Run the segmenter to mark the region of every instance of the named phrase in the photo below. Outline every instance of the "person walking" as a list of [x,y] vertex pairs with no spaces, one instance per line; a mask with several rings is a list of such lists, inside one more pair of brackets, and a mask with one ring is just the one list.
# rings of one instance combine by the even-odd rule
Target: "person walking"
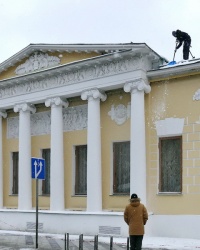
[[146,207],[140,202],[140,198],[138,198],[137,194],[134,193],[131,195],[130,204],[127,205],[124,211],[124,220],[127,224],[129,227],[129,233],[131,250],[141,250],[142,248],[142,244],[144,232],[144,226],[146,223],[148,219],[148,215]]
[[188,60],[189,56],[189,54],[191,43],[191,37],[186,33],[179,30],[175,30],[177,31],[173,31],[172,34],[172,35],[177,38],[176,39],[177,44],[175,50],[179,49],[182,45],[183,43],[183,58],[184,60]]

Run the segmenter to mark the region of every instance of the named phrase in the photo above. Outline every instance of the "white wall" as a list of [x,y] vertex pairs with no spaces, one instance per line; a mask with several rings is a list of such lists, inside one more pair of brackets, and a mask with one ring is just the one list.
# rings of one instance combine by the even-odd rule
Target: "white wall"
[[200,215],[153,215],[149,217],[149,219],[148,223],[146,227],[146,232],[148,236],[164,237],[183,238],[189,238],[200,239],[199,227],[200,223]]
[[[72,235],[78,235],[83,234],[87,236],[91,235],[92,236],[99,234],[99,226],[104,227],[108,230],[103,235],[112,235],[115,237],[128,237],[128,227],[124,221],[122,212],[102,212],[98,213],[92,212],[85,212],[67,211],[61,212],[39,211],[39,223],[43,223],[43,232],[46,233],[63,234],[68,233]],[[149,219],[145,228],[146,236],[184,238],[193,238],[200,239],[199,227],[200,223],[200,215],[154,215],[150,214]],[[35,223],[35,211],[25,211],[2,209],[0,212],[0,230],[6,230],[27,231],[27,222]],[[115,234],[113,229],[119,229],[120,234]]]

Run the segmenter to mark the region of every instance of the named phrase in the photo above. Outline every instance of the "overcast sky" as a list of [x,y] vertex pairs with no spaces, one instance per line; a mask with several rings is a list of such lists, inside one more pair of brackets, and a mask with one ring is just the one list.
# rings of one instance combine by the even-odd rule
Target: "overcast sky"
[[[71,43],[145,43],[159,54],[172,62],[175,45],[175,39],[171,34],[173,30],[179,29],[188,33],[192,39],[192,45],[191,52],[196,58],[200,58],[200,0],[0,0],[0,63],[7,59],[31,43],[60,43],[64,44]],[[182,46],[177,52],[175,58],[176,62],[182,60]]]

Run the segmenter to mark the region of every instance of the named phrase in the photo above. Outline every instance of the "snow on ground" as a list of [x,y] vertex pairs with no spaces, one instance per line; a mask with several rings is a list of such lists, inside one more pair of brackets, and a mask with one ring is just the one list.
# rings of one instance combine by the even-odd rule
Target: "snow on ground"
[[[158,249],[167,249],[188,250],[195,250],[200,249],[200,239],[192,239],[176,238],[158,237],[154,237],[144,236],[143,243],[143,248]],[[5,235],[9,234],[16,235],[33,235],[34,237],[35,233],[33,232],[28,232],[10,231],[0,230],[1,235],[5,234]],[[64,239],[65,236],[60,234],[49,234],[39,233],[39,236],[46,236],[51,237],[55,239]],[[113,237],[113,243],[122,244],[126,244],[127,242],[127,238]],[[98,239],[99,242],[103,242],[108,243],[110,242],[110,238],[108,237],[99,236]],[[69,235],[70,242],[71,241],[80,239],[78,235]],[[89,236],[83,236],[84,241],[93,241],[95,237]],[[30,250],[30,248],[21,248],[21,250]]]

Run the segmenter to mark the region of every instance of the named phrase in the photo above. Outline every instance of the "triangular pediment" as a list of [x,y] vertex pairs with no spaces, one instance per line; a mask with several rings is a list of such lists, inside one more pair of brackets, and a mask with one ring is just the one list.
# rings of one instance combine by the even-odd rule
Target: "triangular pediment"
[[40,71],[54,67],[58,67],[64,64],[78,62],[82,60],[94,58],[118,52],[124,51],[128,51],[130,50],[133,54],[133,51],[138,54],[143,54],[151,56],[153,61],[154,60],[160,61],[162,58],[144,43],[129,43],[125,44],[31,44],[20,51],[2,63],[0,65],[0,80],[19,76],[29,74],[35,72]]

